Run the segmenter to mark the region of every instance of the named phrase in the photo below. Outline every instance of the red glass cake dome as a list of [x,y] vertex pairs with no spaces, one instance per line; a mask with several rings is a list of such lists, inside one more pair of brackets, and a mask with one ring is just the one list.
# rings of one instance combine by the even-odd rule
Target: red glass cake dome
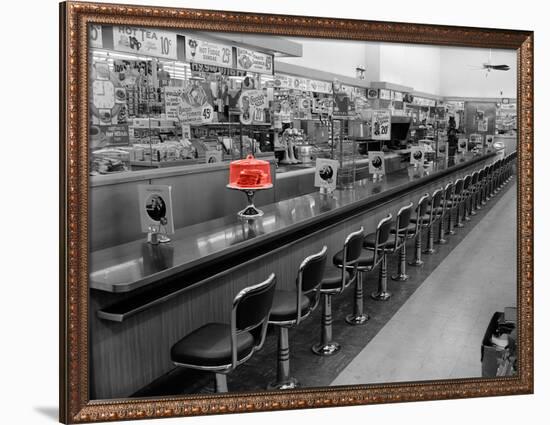
[[267,161],[255,159],[252,155],[248,155],[246,159],[234,161],[230,163],[229,186],[236,188],[265,188],[272,187],[271,171],[269,162]]

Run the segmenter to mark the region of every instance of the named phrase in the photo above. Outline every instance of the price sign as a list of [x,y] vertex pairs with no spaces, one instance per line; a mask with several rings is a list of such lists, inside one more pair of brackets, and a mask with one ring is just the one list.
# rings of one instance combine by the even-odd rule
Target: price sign
[[90,32],[89,33],[90,47],[95,48],[103,48],[102,26],[100,25],[90,24],[89,30]]
[[372,112],[371,131],[372,139],[377,140],[391,140],[391,113],[387,110],[376,110]]
[[185,39],[185,56],[187,61],[210,65],[214,65],[231,68],[233,64],[233,50],[231,46],[199,39],[194,37],[186,36]]
[[125,26],[113,26],[113,45],[115,50],[125,52],[152,56],[170,59],[177,59],[176,37],[175,33],[148,28]]

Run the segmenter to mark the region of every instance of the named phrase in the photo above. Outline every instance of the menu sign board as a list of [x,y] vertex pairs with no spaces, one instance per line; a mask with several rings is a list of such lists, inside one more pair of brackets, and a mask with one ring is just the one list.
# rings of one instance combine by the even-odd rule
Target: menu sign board
[[336,188],[338,165],[338,161],[324,158],[316,158],[314,186],[317,187],[322,188],[330,192],[334,191]]
[[385,175],[385,156],[384,152],[380,151],[368,151],[369,167],[369,173],[377,175]]
[[147,233],[153,231],[169,234],[173,234],[174,230],[171,191],[171,186],[165,185],[138,185],[139,197],[139,206],[142,231]]
[[372,139],[377,140],[390,140],[391,136],[391,116],[390,111],[386,110],[376,110],[372,112],[371,131],[371,135]]
[[232,46],[203,40],[193,37],[185,36],[185,57],[187,61],[201,63],[201,64],[216,65],[226,67],[233,67],[233,51]]
[[424,160],[424,148],[421,146],[415,146],[411,148],[410,157],[410,164],[416,166],[423,164]]
[[103,48],[103,44],[102,25],[90,24],[89,31],[89,33],[90,47],[95,48]]
[[114,50],[118,51],[170,59],[177,59],[176,34],[174,33],[150,28],[146,28],[126,26],[113,26],[113,44]]
[[253,50],[237,47],[236,50],[236,65],[237,69],[265,74],[274,74],[274,64],[273,55],[254,51]]

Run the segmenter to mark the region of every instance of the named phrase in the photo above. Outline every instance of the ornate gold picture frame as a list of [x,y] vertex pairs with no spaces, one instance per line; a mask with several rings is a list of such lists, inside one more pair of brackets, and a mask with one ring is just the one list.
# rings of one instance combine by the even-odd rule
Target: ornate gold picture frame
[[[533,393],[533,66],[533,32],[525,31],[350,20],[314,17],[274,15],[219,11],[73,2],[60,3],[60,185],[61,200],[60,237],[60,422],[74,423],[308,408],[520,394]],[[519,349],[517,374],[511,377],[444,380],[425,382],[328,387],[287,391],[173,397],[90,400],[89,387],[89,242],[89,101],[89,24],[122,25],[203,31],[218,31],[334,39],[426,44],[449,46],[513,49],[517,50],[517,121],[518,125],[517,170],[518,193],[517,200],[517,296]]]

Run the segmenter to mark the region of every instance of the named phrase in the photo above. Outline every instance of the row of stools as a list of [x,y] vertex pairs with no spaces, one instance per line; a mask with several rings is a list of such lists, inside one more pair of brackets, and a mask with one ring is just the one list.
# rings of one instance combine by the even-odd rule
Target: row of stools
[[[192,332],[177,342],[171,349],[171,359],[178,366],[214,372],[216,377],[216,392],[227,392],[227,374],[252,357],[263,345],[269,324],[276,326],[278,332],[277,379],[268,388],[283,389],[295,388],[299,383],[290,375],[290,353],[288,335],[289,328],[296,327],[315,310],[318,305],[322,305],[321,341],[312,347],[313,353],[323,356],[333,355],[340,350],[340,344],[332,338],[332,298],[344,292],[351,284],[355,284],[353,312],[346,316],[345,321],[351,325],[362,325],[370,319],[364,310],[363,295],[363,280],[365,274],[380,266],[378,289],[370,295],[374,300],[386,301],[392,296],[387,287],[387,256],[396,252],[399,256],[398,269],[391,279],[404,282],[410,278],[406,273],[407,258],[406,241],[415,238],[414,259],[407,264],[414,266],[422,266],[421,254],[434,254],[434,243],[445,244],[445,235],[454,235],[455,229],[461,227],[511,179],[513,156],[508,156],[434,191],[432,195],[422,194],[415,207],[412,202],[401,207],[394,218],[390,213],[378,223],[374,232],[365,235],[363,227],[349,234],[345,239],[342,249],[333,256],[333,265],[327,265],[327,247],[304,259],[299,267],[296,279],[296,290],[276,290],[276,279],[273,273],[264,282],[242,289],[234,299],[230,323],[209,323]],[[422,233],[427,230],[427,240],[423,251]]]

